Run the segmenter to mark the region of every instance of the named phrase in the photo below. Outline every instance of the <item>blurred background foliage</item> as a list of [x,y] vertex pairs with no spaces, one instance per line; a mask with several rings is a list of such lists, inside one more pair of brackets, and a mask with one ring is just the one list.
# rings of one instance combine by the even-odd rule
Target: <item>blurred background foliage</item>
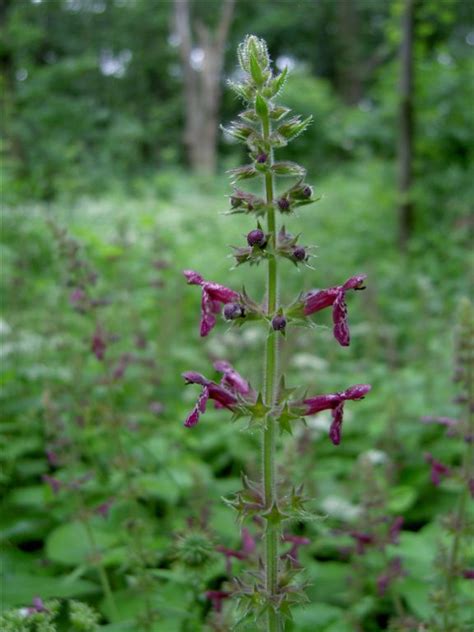
[[[198,269],[204,277],[263,296],[264,270],[241,268],[229,273],[226,245],[239,245],[252,226],[248,219],[223,218],[229,192],[225,170],[246,161],[241,149],[220,135],[216,148],[217,170],[212,174],[192,169],[183,135],[186,123],[185,82],[173,2],[160,0],[6,0],[1,4],[2,172],[2,426],[2,596],[4,609],[29,606],[34,597],[83,600],[98,610],[106,630],[226,630],[233,614],[212,613],[204,591],[219,588],[227,578],[224,556],[213,552],[203,569],[188,568],[183,552],[189,533],[204,534],[213,545],[239,546],[238,528],[219,498],[238,489],[241,470],[259,476],[258,437],[243,432],[214,410],[191,433],[181,426],[196,394],[183,388],[180,372],[194,368],[210,376],[210,360],[225,357],[258,386],[264,332],[258,326],[228,331],[223,324],[204,342],[198,338],[199,293],[183,283],[181,269]],[[305,485],[324,520],[295,525],[293,530],[312,539],[299,555],[310,581],[310,605],[295,612],[294,631],[438,630],[444,584],[442,552],[449,545],[441,519],[455,507],[461,488],[452,480],[433,488],[423,453],[430,452],[453,468],[461,462],[463,445],[445,439],[444,428],[419,423],[423,415],[455,415],[454,343],[460,299],[469,293],[472,265],[473,5],[463,0],[418,0],[414,1],[412,183],[409,193],[415,219],[406,248],[400,250],[397,175],[401,26],[405,0],[236,1],[223,55],[222,94],[216,122],[229,123],[240,105],[223,83],[236,72],[235,47],[248,32],[265,38],[278,68],[292,68],[281,102],[315,121],[281,156],[304,164],[321,202],[301,212],[289,228],[317,247],[314,272],[286,269],[282,296],[289,301],[301,290],[338,284],[359,271],[370,275],[366,293],[350,300],[352,347],[341,350],[331,338],[329,314],[318,318],[316,331],[296,330],[290,334],[284,364],[288,382],[322,392],[339,390],[355,382],[371,382],[374,390],[364,402],[348,410],[344,441],[337,451],[327,441],[324,415],[282,446],[282,476]],[[386,565],[386,551],[374,550],[362,556],[344,554],[350,529],[362,528],[370,490],[378,500],[372,510],[384,519],[405,518],[399,545],[390,553],[401,557],[406,573],[385,596],[377,594],[376,580]],[[200,21],[212,33],[218,26],[223,2],[203,0],[189,3],[193,40],[199,43]],[[95,307],[83,314],[72,297],[77,271],[91,268],[98,280],[90,285]],[[203,49],[194,43],[190,60],[197,77],[203,72]],[[97,331],[105,340],[105,361],[99,361],[90,348]],[[472,630],[467,607],[449,630]],[[468,580],[455,580],[458,603],[469,597]],[[69,629],[65,612],[59,611],[57,630]]]

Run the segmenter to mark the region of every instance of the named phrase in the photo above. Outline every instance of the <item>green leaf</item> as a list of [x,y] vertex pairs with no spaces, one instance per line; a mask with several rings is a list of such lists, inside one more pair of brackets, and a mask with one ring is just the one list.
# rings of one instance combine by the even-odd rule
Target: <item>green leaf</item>
[[67,565],[77,565],[85,563],[90,563],[91,557],[97,552],[101,553],[112,547],[118,541],[118,534],[107,533],[91,527],[91,533],[94,540],[95,546],[91,543],[89,532],[81,522],[72,522],[60,526],[53,530],[49,535],[46,542],[46,550],[48,558],[56,562]]
[[39,595],[44,599],[53,598],[60,598],[79,597],[97,592],[99,591],[97,585],[89,581],[76,579],[72,580],[67,576],[52,577],[22,573],[5,573],[0,576],[0,581],[2,588],[0,592],[1,596],[1,608],[8,608],[32,603],[33,598]]
[[[339,624],[343,619],[344,611],[340,608],[324,603],[317,603],[306,606],[298,606],[292,610],[295,628],[299,632],[314,632],[325,631],[328,625],[336,623]],[[336,629],[345,630],[342,627]]]
[[417,495],[416,490],[410,486],[405,485],[403,486],[397,486],[390,489],[388,501],[388,510],[394,513],[402,513],[409,509],[415,502]]
[[411,610],[418,616],[427,621],[434,613],[434,609],[433,604],[430,599],[430,591],[434,588],[430,581],[420,581],[413,577],[406,577],[398,582],[398,586],[397,588],[402,597],[406,600],[409,605]]

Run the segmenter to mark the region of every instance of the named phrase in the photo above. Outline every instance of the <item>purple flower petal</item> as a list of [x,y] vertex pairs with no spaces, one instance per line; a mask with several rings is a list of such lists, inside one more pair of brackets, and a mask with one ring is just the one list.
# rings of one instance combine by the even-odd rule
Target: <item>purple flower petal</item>
[[442,477],[448,477],[450,474],[450,468],[435,459],[432,454],[426,452],[425,457],[425,461],[431,465],[431,470],[430,475],[431,481],[435,486],[439,486],[442,480]]
[[345,300],[345,292],[340,292],[336,298],[333,305],[333,324],[334,322],[333,332],[334,336],[341,346],[349,346],[350,342],[350,334],[347,319],[347,308]]
[[342,394],[345,400],[359,400],[364,398],[367,393],[371,391],[371,385],[367,384],[358,384],[353,386],[352,386],[345,390]]
[[236,394],[248,395],[252,390],[249,384],[232,366],[229,362],[222,360],[214,362],[214,368],[219,372],[223,373],[223,377],[221,381],[221,385],[225,386],[232,392]]
[[202,277],[196,272],[192,270],[184,270],[183,273],[187,280],[188,284],[199,285],[201,285],[204,281]]
[[344,402],[342,401],[332,410],[332,417],[333,419],[330,427],[329,434],[330,439],[334,445],[339,445],[341,440],[341,436],[343,417]]
[[199,421],[200,413],[197,407],[195,407],[185,420],[184,425],[186,427],[191,427],[195,426],[198,422]]
[[206,596],[211,602],[213,607],[216,612],[222,612],[222,601],[229,597],[231,593],[224,591],[217,591],[207,591]]

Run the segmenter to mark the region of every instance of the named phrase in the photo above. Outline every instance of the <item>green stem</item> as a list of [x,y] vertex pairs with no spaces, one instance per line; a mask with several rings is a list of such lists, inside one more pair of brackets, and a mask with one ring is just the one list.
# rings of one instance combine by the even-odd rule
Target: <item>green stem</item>
[[93,554],[94,561],[99,577],[104,595],[110,609],[112,619],[118,621],[119,619],[118,612],[107,573],[103,564],[101,555],[96,544],[94,534],[86,517],[82,522],[85,528],[87,535]]
[[451,628],[451,616],[452,612],[450,608],[451,607],[459,563],[458,557],[461,544],[462,534],[465,527],[465,517],[468,494],[467,484],[469,477],[470,463],[472,463],[472,445],[469,443],[464,453],[462,472],[462,480],[464,487],[459,498],[457,510],[454,519],[454,535],[449,555],[448,566],[446,573],[445,594],[445,600],[443,618],[443,631],[450,632]]
[[[270,510],[277,500],[275,451],[276,437],[276,420],[270,413],[266,418],[266,424],[263,430],[262,445],[263,467],[263,486],[266,511]],[[268,596],[271,602],[275,603],[278,589],[278,545],[280,534],[280,527],[267,520],[264,535],[265,547],[265,585]],[[278,379],[279,351],[278,334],[271,329],[267,335],[264,373],[265,395],[265,404],[269,407],[273,407],[276,402]],[[276,311],[278,307],[278,273],[276,256],[272,254],[268,260],[267,287],[267,313],[270,318]],[[275,209],[269,206],[267,217],[267,226],[273,253],[276,246],[276,228]],[[278,632],[282,629],[280,616],[273,608],[269,608],[267,620],[267,632]],[[274,197],[273,176],[268,171],[265,176],[265,186],[266,200],[268,204],[273,202]],[[264,140],[268,141],[270,133],[270,123],[268,116],[262,118],[262,128]],[[272,166],[273,156],[271,151],[268,160],[268,165]]]

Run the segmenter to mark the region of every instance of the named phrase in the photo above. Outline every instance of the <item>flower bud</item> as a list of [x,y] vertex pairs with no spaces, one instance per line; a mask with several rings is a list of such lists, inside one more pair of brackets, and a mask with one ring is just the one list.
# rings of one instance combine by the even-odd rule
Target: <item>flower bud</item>
[[283,198],[278,199],[277,204],[280,211],[284,212],[288,211],[290,207],[290,203],[288,199],[283,197]]
[[305,261],[306,257],[306,251],[304,247],[302,246],[296,246],[293,250],[293,258],[297,261]]
[[256,161],[257,163],[262,164],[266,162],[268,158],[268,156],[264,151],[257,156]]
[[303,197],[308,198],[310,198],[312,194],[312,188],[308,185],[307,185],[303,188],[302,193]]
[[272,320],[272,328],[276,331],[281,331],[285,329],[287,323],[286,318],[282,315],[276,315]]
[[234,320],[238,318],[243,317],[245,314],[244,308],[240,304],[236,303],[229,303],[224,306],[223,315],[226,320]]
[[256,229],[249,232],[247,236],[247,242],[250,247],[257,246],[260,248],[265,248],[267,241],[264,232],[260,229]]

